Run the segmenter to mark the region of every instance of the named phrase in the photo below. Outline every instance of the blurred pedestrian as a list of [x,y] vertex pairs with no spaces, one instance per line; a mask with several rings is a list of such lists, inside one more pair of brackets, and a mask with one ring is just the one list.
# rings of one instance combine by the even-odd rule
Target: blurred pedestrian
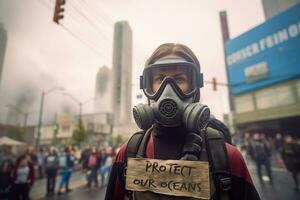
[[101,168],[101,187],[103,187],[107,185],[107,180],[110,173],[113,161],[112,154],[113,156],[112,152],[112,148],[110,147],[106,147],[108,148],[105,148],[103,152],[104,152],[102,159],[103,159],[103,164]]
[[15,154],[13,154],[12,149],[12,147],[10,146],[1,146],[3,147],[2,150],[3,150],[0,156],[0,165],[1,165],[3,161],[8,161],[13,164],[15,162],[16,158]]
[[88,185],[88,189],[91,189],[93,181],[95,183],[95,187],[97,187],[99,186],[98,179],[98,171],[100,164],[101,160],[100,156],[97,151],[96,147],[94,147],[91,149],[91,153],[88,159],[88,168],[87,175]]
[[241,150],[242,154],[244,157],[246,162],[248,162],[249,158],[249,144],[251,139],[250,135],[251,134],[247,132],[243,135],[245,136],[242,138]]
[[11,160],[7,159],[5,160],[3,160],[0,165],[0,199],[3,200],[7,200],[12,199],[12,184],[13,184],[11,175],[13,168],[13,163]]
[[298,145],[290,135],[286,135],[284,139],[284,142],[282,150],[282,158],[286,166],[288,171],[290,171],[294,180],[295,184],[295,188],[296,190],[300,190],[299,179],[298,181],[298,176],[300,173],[300,145]]
[[35,149],[33,146],[29,146],[27,149],[26,153],[29,157],[30,158],[30,162],[35,166],[37,166],[37,163],[38,161]]
[[273,184],[272,173],[271,169],[270,156],[271,155],[270,151],[270,147],[268,143],[267,144],[267,140],[258,133],[253,134],[253,138],[250,142],[250,146],[249,147],[250,154],[254,161],[256,162],[257,172],[260,182],[263,183],[262,179],[262,175],[261,170],[262,166],[265,166],[266,168],[267,174],[270,180],[270,183]]
[[40,148],[38,153],[37,154],[37,160],[38,174],[40,179],[44,177],[45,169],[45,158],[47,157],[47,153],[44,148]]
[[274,149],[275,157],[277,160],[280,159],[280,155],[282,151],[283,145],[284,142],[281,134],[280,133],[276,133],[276,135],[274,141]]
[[87,186],[88,188],[88,174],[87,176],[88,168],[88,160],[91,153],[91,147],[88,143],[87,145],[86,143],[85,148],[81,153],[81,156],[79,160],[79,162],[81,165],[83,173],[86,175]]
[[55,190],[56,178],[59,165],[59,163],[57,153],[55,149],[54,148],[50,148],[49,152],[46,158],[45,159],[45,168],[47,179],[47,185],[46,187],[47,191],[46,196],[50,196],[54,194]]
[[87,165],[88,163],[88,159],[91,153],[91,147],[88,143],[87,145],[86,143],[85,148],[82,152],[81,155],[79,162],[81,165],[82,163],[82,169],[85,170],[89,167]]
[[21,155],[17,160],[14,167],[12,175],[13,183],[14,183],[13,187],[13,191],[14,199],[19,200],[28,200],[31,198],[29,197],[30,189],[34,183],[35,177],[35,173],[33,164],[30,159],[28,155]]
[[62,193],[62,188],[65,187],[65,192],[69,192],[72,190],[69,188],[70,174],[71,176],[70,170],[72,170],[72,164],[71,160],[70,151],[69,147],[65,147],[64,151],[59,155],[59,169],[61,177],[61,179],[58,191],[58,195],[61,195]]
[[69,171],[68,169],[67,185],[68,190],[70,193],[71,189],[70,190],[69,185],[73,172],[74,168],[76,164],[76,158],[75,154],[76,152],[75,148],[71,147],[69,147],[69,158],[68,165]]
[[13,169],[16,158],[12,151],[12,148],[13,147],[4,145],[4,146],[1,147],[2,151],[0,155],[0,199],[11,199],[13,185],[12,176]]
[[26,149],[26,154],[29,158],[31,163],[32,163],[34,167],[35,176],[35,178],[38,173],[38,161],[36,153],[36,149],[32,146],[28,146],[27,151]]

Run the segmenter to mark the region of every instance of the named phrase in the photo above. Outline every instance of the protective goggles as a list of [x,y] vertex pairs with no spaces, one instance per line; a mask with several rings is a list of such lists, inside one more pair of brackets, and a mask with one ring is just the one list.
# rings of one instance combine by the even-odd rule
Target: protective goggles
[[162,93],[167,84],[170,84],[179,97],[184,99],[189,98],[195,95],[196,91],[203,86],[203,75],[204,74],[200,73],[199,67],[192,63],[185,61],[179,61],[181,62],[161,63],[157,64],[157,63],[150,65],[144,69],[143,74],[140,78],[140,89],[144,89],[143,90],[146,96],[150,99],[157,100]]

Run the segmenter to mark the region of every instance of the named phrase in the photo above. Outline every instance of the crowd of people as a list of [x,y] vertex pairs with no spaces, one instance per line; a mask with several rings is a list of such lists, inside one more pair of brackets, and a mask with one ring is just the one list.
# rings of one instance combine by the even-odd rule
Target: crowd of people
[[113,160],[115,157],[115,150],[114,152],[112,148],[100,148],[98,149],[87,144],[84,150],[82,151],[80,160],[79,161],[81,164],[83,172],[86,174],[87,185],[87,189],[91,191],[92,185],[94,182],[94,187],[99,187],[98,174],[100,174],[101,178],[101,187],[102,187],[106,186],[109,174],[112,166]]
[[[95,187],[104,187],[112,165],[114,153],[113,149],[110,147],[101,148],[91,147],[90,145],[86,145],[85,149],[81,152],[81,156],[77,156],[77,151],[74,147],[66,146],[57,149],[53,147],[36,149],[30,145],[25,152],[18,155],[16,155],[12,152],[12,148],[9,146],[2,147],[0,157],[0,199],[10,199],[23,200],[30,199],[30,192],[36,179],[46,179],[46,196],[60,195],[64,192],[71,192],[70,183],[73,171],[78,170],[83,172],[86,177],[88,190],[92,189],[92,183],[95,183]],[[56,189],[56,180],[59,175],[60,177],[60,181]],[[98,174],[101,176],[101,185],[99,185]]]
[[300,145],[296,141],[291,135],[283,135],[279,133],[276,134],[275,137],[268,137],[263,133],[256,133],[251,134],[247,133],[244,136],[242,143],[241,148],[245,155],[247,159],[246,160],[252,159],[256,163],[257,174],[261,183],[263,184],[262,167],[265,167],[270,184],[273,184],[272,165],[272,160],[279,165],[284,165],[280,167],[285,167],[291,174],[295,184],[295,190],[300,191],[300,186],[298,176],[300,173]]

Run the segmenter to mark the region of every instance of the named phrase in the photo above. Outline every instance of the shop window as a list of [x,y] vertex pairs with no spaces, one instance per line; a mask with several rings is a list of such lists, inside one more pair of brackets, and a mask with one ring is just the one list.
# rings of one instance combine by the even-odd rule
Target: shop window
[[286,84],[288,85],[282,85],[278,86],[275,88],[278,104],[279,105],[288,105],[293,104],[295,103],[295,99],[293,94],[292,89],[290,84]]
[[64,132],[68,132],[70,129],[70,125],[62,125],[62,131]]
[[292,94],[292,89],[290,84],[284,84],[286,85],[281,85],[273,87],[272,87],[258,91],[255,94],[256,104],[258,109],[263,109],[272,108],[277,106],[281,106],[288,105],[295,103],[295,99],[293,93]]
[[298,99],[300,99],[300,81],[299,79],[296,83],[297,92],[298,96]]
[[252,94],[246,94],[244,95],[243,95],[235,97],[234,101],[235,101],[236,112],[238,113],[242,113],[247,112],[254,111],[254,105],[253,101]]

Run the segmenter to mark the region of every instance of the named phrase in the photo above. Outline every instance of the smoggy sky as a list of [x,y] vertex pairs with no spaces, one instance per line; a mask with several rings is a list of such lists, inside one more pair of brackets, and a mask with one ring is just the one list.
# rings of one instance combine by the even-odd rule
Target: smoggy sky
[[[157,46],[166,42],[179,42],[187,45],[195,52],[201,64],[205,80],[210,80],[214,75],[220,83],[226,81],[221,34],[218,11],[227,10],[230,33],[232,38],[263,22],[264,18],[261,0],[153,0],[149,1],[141,0],[67,0],[65,16],[62,22],[63,26],[59,26],[52,22],[54,0],[0,0],[0,21],[5,27],[8,32],[8,39],[7,48],[2,75],[0,95],[0,123],[6,122],[7,109],[5,104],[17,104],[25,98],[26,103],[21,105],[24,110],[32,111],[29,120],[31,124],[37,124],[37,112],[39,108],[41,90],[47,90],[55,86],[62,86],[80,101],[84,101],[94,96],[96,74],[101,66],[106,65],[111,68],[113,23],[120,20],[127,20],[132,28],[133,36],[133,105],[140,101],[136,99],[136,95],[140,93],[137,83],[143,68],[143,63]],[[201,101],[210,106],[212,113],[222,120],[222,113],[228,113],[227,89],[219,86],[217,92],[212,91],[211,85],[206,85],[201,91]],[[62,112],[63,110],[78,111],[78,107],[72,100],[58,92],[54,92],[46,96],[44,117],[46,121],[53,118],[55,112]],[[83,113],[93,112],[93,103],[91,102],[83,106]],[[75,39],[74,35],[82,40]]]

